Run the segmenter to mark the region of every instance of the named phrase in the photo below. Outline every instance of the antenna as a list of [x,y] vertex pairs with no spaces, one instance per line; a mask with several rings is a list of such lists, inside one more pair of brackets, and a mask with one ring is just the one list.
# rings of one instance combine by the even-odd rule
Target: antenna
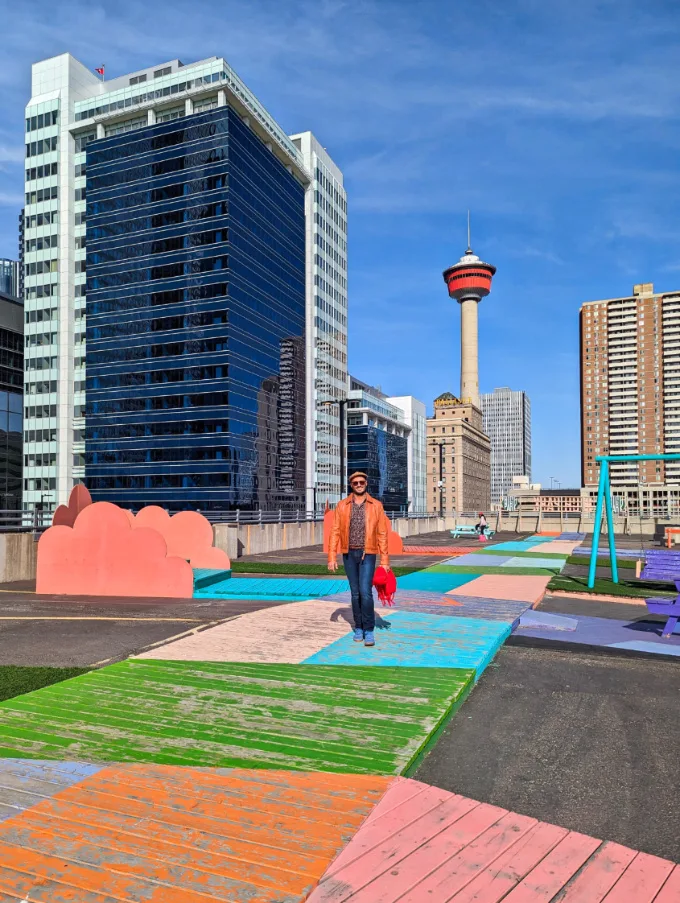
[[472,253],[471,245],[470,232],[470,211],[468,208],[467,215],[467,253]]

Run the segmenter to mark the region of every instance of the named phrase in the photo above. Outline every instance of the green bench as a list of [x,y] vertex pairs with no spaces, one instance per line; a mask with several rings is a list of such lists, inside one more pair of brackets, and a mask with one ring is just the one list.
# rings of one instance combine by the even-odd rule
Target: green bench
[[[453,538],[469,536],[473,536],[475,537],[479,535],[476,526],[472,525],[458,525],[450,532]],[[490,538],[495,535],[495,531],[486,526],[485,535]]]

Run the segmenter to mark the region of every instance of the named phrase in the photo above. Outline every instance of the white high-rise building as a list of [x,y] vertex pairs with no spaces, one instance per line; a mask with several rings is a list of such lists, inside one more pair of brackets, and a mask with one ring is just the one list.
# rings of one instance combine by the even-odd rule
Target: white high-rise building
[[322,509],[328,500],[332,505],[340,499],[345,489],[340,458],[340,416],[338,404],[327,404],[345,397],[347,392],[347,202],[342,173],[311,132],[305,132],[290,137],[301,153],[305,167],[312,176],[312,184],[306,199],[307,285],[307,510]]
[[405,423],[412,428],[408,435],[408,487],[409,513],[423,514],[427,512],[427,412],[425,404],[412,396],[387,397],[388,402],[403,411]]
[[483,418],[483,428],[491,443],[491,503],[497,504],[510,493],[513,486],[513,477],[526,476],[531,482],[531,415],[529,398],[524,391],[513,391],[505,387],[496,389],[492,392],[480,395]]
[[229,105],[306,188],[307,267],[307,507],[311,507],[317,482],[318,507],[339,497],[340,483],[338,406],[317,408],[319,401],[343,398],[347,382],[346,199],[340,171],[309,131],[290,138],[222,58],[214,57],[185,66],[178,59],[106,81],[66,53],[32,66],[32,96],[26,107],[26,165],[24,239],[25,311],[25,440],[24,505],[29,508],[42,501],[49,508],[66,501],[72,485],[85,477],[85,465],[86,146],[93,141]]

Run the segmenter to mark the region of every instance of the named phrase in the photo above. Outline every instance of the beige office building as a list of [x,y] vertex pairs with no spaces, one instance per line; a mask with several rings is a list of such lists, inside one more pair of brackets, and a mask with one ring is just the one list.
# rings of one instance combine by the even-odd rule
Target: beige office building
[[456,513],[488,512],[490,508],[491,462],[491,450],[489,437],[483,432],[483,421],[481,409],[470,403],[463,403],[451,393],[446,392],[434,400],[434,416],[427,419],[427,511],[433,513]]
[[[580,310],[581,402],[582,447],[582,485],[587,488],[597,484],[600,473],[595,461],[596,455],[675,453],[680,451],[680,292],[656,293],[652,283],[636,284],[630,297],[588,302]],[[680,462],[648,462],[611,463],[611,486],[631,489],[640,485],[680,485]]]

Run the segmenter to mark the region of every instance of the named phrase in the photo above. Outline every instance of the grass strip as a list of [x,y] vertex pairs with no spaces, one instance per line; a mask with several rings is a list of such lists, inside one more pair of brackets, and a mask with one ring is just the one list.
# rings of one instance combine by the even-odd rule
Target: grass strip
[[7,700],[80,675],[88,672],[88,668],[60,668],[33,666],[7,666],[0,666],[0,701]]
[[[234,574],[243,573],[267,575],[273,574],[278,575],[313,576],[331,576],[328,567],[324,564],[278,563],[247,561],[236,561],[231,563],[231,569]],[[412,567],[403,566],[392,568],[396,578],[423,569],[419,567]],[[332,575],[333,577],[342,576],[342,569]]]
[[553,559],[557,561],[563,561],[567,558],[567,554],[555,553],[545,553],[541,551],[540,546],[532,551],[528,551],[512,552],[508,550],[488,548],[480,549],[476,550],[477,554],[503,556],[517,558],[538,558]]
[[433,573],[444,573],[454,575],[461,575],[472,574],[480,576],[489,574],[509,576],[529,575],[550,577],[555,574],[558,568],[554,570],[542,568],[490,566],[478,565],[462,566],[440,565],[427,568],[426,574]]
[[645,598],[656,596],[666,596],[673,597],[677,595],[677,591],[672,590],[668,584],[637,580],[621,580],[618,584],[607,578],[596,577],[593,588],[589,588],[587,574],[575,576],[560,574],[553,577],[548,585],[548,590],[557,590],[565,592],[586,593],[604,595],[623,596]]
[[[572,555],[568,557],[567,564],[584,567],[588,568],[590,560],[589,557]],[[617,565],[619,569],[634,569],[636,563],[635,559],[623,558],[617,558]],[[597,567],[611,567],[611,557],[597,557]]]

